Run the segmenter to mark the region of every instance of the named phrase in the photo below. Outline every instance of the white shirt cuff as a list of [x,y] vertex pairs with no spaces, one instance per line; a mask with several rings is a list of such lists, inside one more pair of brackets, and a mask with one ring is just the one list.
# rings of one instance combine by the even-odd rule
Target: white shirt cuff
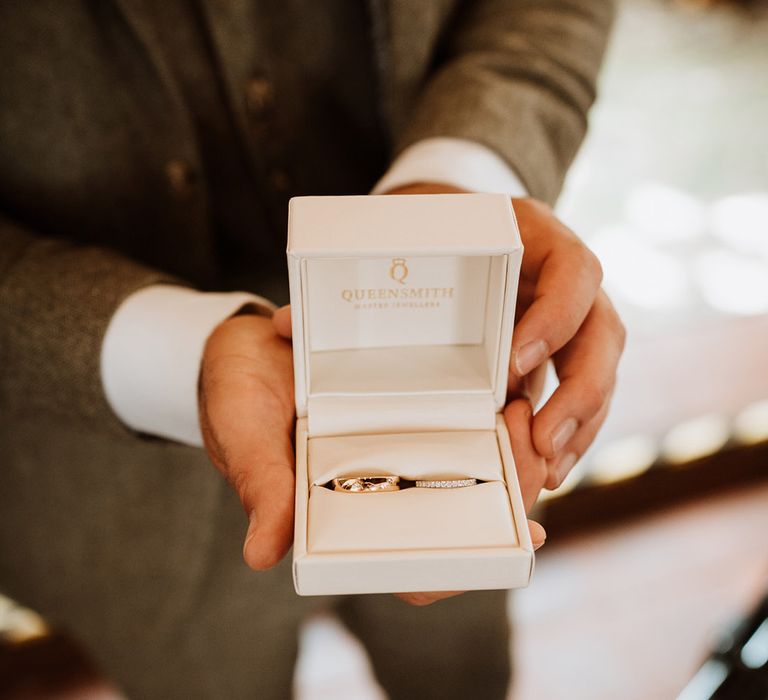
[[179,286],[153,285],[135,292],[120,305],[111,320],[102,345],[101,358],[101,377],[107,400],[114,412],[126,425],[135,430],[196,446],[203,444],[198,417],[197,387],[200,368],[205,343],[215,327],[247,304],[255,304],[270,315],[276,305],[260,297],[246,293],[205,293]]
[[503,193],[513,197],[523,197],[529,194],[517,175],[497,153],[482,144],[466,139],[443,137],[437,137],[419,141],[405,149],[394,161],[389,169],[373,188],[372,194],[381,194],[406,185],[429,182],[449,185],[476,192]]

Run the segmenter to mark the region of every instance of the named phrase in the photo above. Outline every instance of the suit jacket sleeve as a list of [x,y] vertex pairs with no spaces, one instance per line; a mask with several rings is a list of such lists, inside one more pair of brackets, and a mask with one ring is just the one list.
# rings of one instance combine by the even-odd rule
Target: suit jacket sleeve
[[396,145],[398,152],[422,138],[448,136],[469,139],[488,146],[502,156],[521,179],[531,195],[551,203],[557,198],[566,172],[584,136],[587,112],[595,97],[595,83],[613,16],[612,0],[468,0],[461,5],[440,44],[435,67],[416,100]]
[[99,428],[121,431],[125,430],[108,407],[100,381],[99,361],[102,339],[111,317],[123,299],[138,289],[150,284],[171,280],[161,273],[136,263],[116,252],[101,248],[79,246],[63,240],[40,237],[0,215],[0,416],[7,411],[30,413],[51,412],[79,423],[99,424]]

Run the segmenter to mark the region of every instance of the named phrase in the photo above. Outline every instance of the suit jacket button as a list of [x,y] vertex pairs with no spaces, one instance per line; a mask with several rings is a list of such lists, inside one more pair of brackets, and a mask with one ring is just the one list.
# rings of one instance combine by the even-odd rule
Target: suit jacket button
[[189,195],[197,179],[196,173],[193,167],[185,161],[179,158],[174,158],[167,162],[165,168],[165,173],[171,189],[174,194],[181,196]]
[[260,116],[272,105],[273,99],[273,88],[269,81],[261,77],[255,77],[248,81],[245,92],[246,105],[250,112],[255,116]]

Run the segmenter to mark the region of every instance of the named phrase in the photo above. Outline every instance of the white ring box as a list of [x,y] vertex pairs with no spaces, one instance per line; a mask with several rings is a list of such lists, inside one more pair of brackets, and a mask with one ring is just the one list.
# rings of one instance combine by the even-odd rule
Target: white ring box
[[[518,588],[529,583],[534,557],[507,429],[501,414],[504,405],[522,245],[509,198],[499,194],[452,194],[315,197],[293,197],[289,209],[288,259],[291,294],[297,419],[295,528],[293,566],[295,589],[301,595]],[[407,488],[386,493],[341,493],[325,487],[333,478],[361,475],[396,475],[410,480],[478,478],[479,485],[452,489]]]

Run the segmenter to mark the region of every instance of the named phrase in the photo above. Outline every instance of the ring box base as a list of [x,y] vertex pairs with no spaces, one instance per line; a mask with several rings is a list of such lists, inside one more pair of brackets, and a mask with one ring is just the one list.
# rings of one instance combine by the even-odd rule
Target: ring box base
[[[297,420],[295,528],[293,559],[294,586],[299,595],[317,595],[519,588],[531,580],[534,555],[507,430],[501,412],[505,403],[509,357],[522,246],[510,202],[504,195],[444,195],[293,198],[290,205],[288,257],[291,292]],[[480,484],[456,489],[409,488],[387,493],[339,493],[325,487],[333,478],[388,474],[410,480],[477,478]]]

